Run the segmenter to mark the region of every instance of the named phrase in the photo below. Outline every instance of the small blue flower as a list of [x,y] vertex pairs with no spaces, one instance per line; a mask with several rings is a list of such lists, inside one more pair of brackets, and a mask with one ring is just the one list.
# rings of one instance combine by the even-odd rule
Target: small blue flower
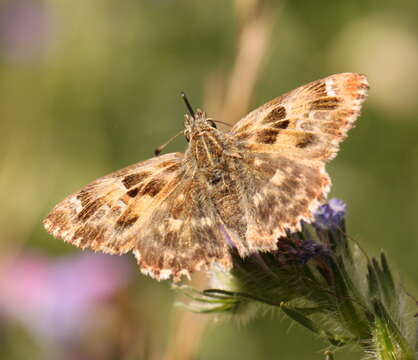
[[327,203],[320,206],[314,214],[315,218],[315,225],[323,229],[328,229],[335,228],[339,227],[342,223],[343,219],[346,214],[346,205],[341,199],[333,198]]

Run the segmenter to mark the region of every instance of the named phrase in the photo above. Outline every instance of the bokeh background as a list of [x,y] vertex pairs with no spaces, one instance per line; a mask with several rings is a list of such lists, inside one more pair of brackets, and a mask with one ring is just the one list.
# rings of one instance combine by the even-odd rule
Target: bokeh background
[[[0,8],[0,359],[201,359],[323,359],[323,343],[278,314],[265,314],[243,326],[227,321],[216,322],[206,315],[194,315],[173,307],[176,297],[167,282],[158,283],[139,274],[132,256],[114,257],[83,252],[46,234],[40,222],[53,205],[95,178],[153,155],[153,149],[181,129],[184,107],[179,96],[181,89],[187,92],[194,106],[203,107],[212,117],[232,123],[250,109],[297,86],[337,72],[360,72],[368,75],[371,89],[363,114],[338,156],[328,167],[334,184],[332,194],[345,200],[349,207],[348,228],[351,235],[372,255],[384,249],[406,287],[416,296],[418,279],[418,104],[418,38],[416,27],[417,0],[283,1],[237,0],[188,1],[172,0],[91,0],[87,1],[53,0],[1,0]],[[181,151],[185,146],[185,139],[177,139],[165,151]],[[338,359],[353,359],[361,356],[350,349],[339,352]]]

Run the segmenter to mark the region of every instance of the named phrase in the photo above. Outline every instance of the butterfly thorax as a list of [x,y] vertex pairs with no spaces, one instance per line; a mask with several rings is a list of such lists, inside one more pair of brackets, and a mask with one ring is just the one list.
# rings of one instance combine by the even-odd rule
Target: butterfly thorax
[[212,208],[222,219],[223,223],[241,237],[245,236],[246,223],[243,218],[243,210],[240,202],[239,177],[245,172],[243,158],[244,154],[237,141],[233,139],[231,135],[223,132],[214,127],[214,123],[201,112],[198,112],[194,118],[187,116],[185,122],[185,134],[189,141],[189,146],[186,152],[186,163],[190,164],[193,170],[195,178],[205,191],[208,197],[205,202],[210,202]]
[[219,131],[214,125],[213,121],[206,117],[205,113],[198,111],[194,117],[185,116],[185,134],[186,138],[189,142],[189,146],[185,156],[204,177],[211,177],[216,173],[223,170],[230,162],[230,157],[240,157],[240,152],[228,134]]

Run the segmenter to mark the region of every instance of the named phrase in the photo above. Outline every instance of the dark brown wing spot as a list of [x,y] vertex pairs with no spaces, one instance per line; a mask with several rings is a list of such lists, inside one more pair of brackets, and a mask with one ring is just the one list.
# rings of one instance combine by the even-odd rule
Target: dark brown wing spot
[[256,140],[261,143],[268,144],[274,144],[276,141],[279,131],[274,129],[264,129],[260,131],[257,134]]
[[311,102],[311,110],[332,110],[337,108],[341,102],[341,101],[342,100],[337,97],[325,97],[327,98],[322,98]]
[[138,215],[135,215],[129,212],[126,212],[117,220],[115,228],[118,231],[123,231],[129,228],[135,224],[139,217]]
[[263,161],[262,163],[256,166],[256,169],[262,173],[270,177],[273,177],[276,171],[276,168],[270,163],[266,161]]
[[324,97],[328,95],[327,93],[326,86],[325,82],[321,81],[317,82],[314,82],[308,89],[308,91],[315,93],[318,96]]
[[79,238],[81,238],[80,243],[79,243],[81,247],[83,247],[90,243],[94,241],[97,243],[101,243],[104,241],[104,237],[105,229],[104,227],[86,225],[76,230],[73,236],[73,240],[75,240]]
[[139,189],[140,188],[135,188],[127,192],[127,195],[133,198],[134,197],[136,197],[137,193],[138,195]]
[[284,180],[280,186],[284,193],[290,196],[292,196],[297,192],[296,189],[300,187],[300,185],[298,181],[294,179],[289,178],[285,180]]
[[164,161],[157,166],[160,168],[166,168],[164,169],[168,172],[173,172],[179,169],[181,165],[179,162],[170,160],[166,160],[168,161]]
[[193,263],[197,263],[201,262],[201,261],[206,259],[206,255],[203,249],[201,248],[196,248],[193,253],[191,258]]
[[239,133],[236,135],[236,139],[239,141],[244,141],[250,138],[252,134],[248,132],[242,132],[244,133]]
[[289,120],[282,120],[284,121],[280,121],[275,123],[271,125],[273,128],[280,129],[286,129],[288,126],[290,122]]
[[141,191],[141,194],[146,195],[153,197],[157,195],[165,185],[166,184],[163,180],[159,179],[153,179],[147,183],[143,188]]
[[179,163],[173,163],[173,164],[169,166],[165,169],[166,171],[172,173],[170,172],[174,172],[176,171],[180,168],[181,164]]
[[176,163],[171,160],[167,160],[165,161],[164,161],[159,164],[158,163],[158,168],[164,168],[174,164]]
[[266,124],[276,122],[276,121],[284,119],[286,116],[286,109],[282,106],[280,106],[276,108],[269,112],[263,120],[262,123]]
[[90,203],[85,205],[78,215],[78,219],[84,221],[85,221],[91,217],[104,203],[104,199],[102,198],[98,198]]
[[296,147],[301,148],[305,148],[312,145],[316,142],[317,139],[315,135],[308,133],[306,133],[300,138],[298,143],[296,143]]
[[151,174],[148,172],[143,172],[141,173],[137,173],[129,175],[123,178],[122,182],[127,189],[141,182]]
[[172,231],[169,231],[164,235],[163,240],[163,246],[165,247],[172,248],[176,248],[176,247],[178,240],[178,235],[176,232]]
[[336,121],[330,122],[332,121],[322,122],[320,127],[321,131],[326,132],[324,133],[330,134],[336,136],[341,136],[342,134],[341,130],[340,130],[342,126],[346,126],[345,125],[344,123],[343,125]]
[[252,125],[250,124],[252,123],[248,122],[244,124],[240,127],[239,127],[238,131],[241,132],[245,132],[250,129]]
[[180,201],[177,201],[173,207],[171,213],[174,219],[179,219],[184,210],[184,207],[185,203]]
[[89,204],[92,200],[92,194],[93,186],[89,185],[87,186],[77,194],[77,199],[80,200],[81,204],[83,207]]
[[50,213],[44,221],[44,225],[45,224],[49,222],[53,225],[53,227],[57,226],[61,228],[62,228],[63,225],[67,225],[67,218],[68,214],[66,212],[62,211],[54,210],[54,211]]

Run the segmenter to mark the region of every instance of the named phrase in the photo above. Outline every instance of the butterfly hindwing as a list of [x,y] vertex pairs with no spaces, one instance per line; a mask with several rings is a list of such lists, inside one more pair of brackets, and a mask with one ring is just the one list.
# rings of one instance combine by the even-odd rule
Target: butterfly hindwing
[[185,178],[175,191],[155,210],[138,233],[139,240],[134,250],[141,271],[157,279],[165,279],[172,277],[176,282],[183,275],[189,278],[191,273],[202,268],[209,268],[215,261],[226,269],[231,266],[231,262],[227,244],[221,230],[222,222],[205,189],[205,184],[201,183],[191,175]]
[[301,220],[310,221],[314,210],[325,199],[330,187],[330,181],[328,176],[322,169],[314,164],[299,162],[287,156],[268,153],[258,153],[253,155],[246,161],[249,168],[247,175],[248,179],[243,182],[243,192],[242,196],[244,209],[246,209],[247,224],[246,237],[249,249],[253,251],[267,251],[276,248],[277,240],[288,232],[299,231]]
[[289,231],[299,231],[301,220],[309,221],[312,217],[312,212],[325,198],[330,186],[329,178],[322,168],[311,162],[302,162],[281,154],[247,152],[243,151],[241,158],[229,161],[216,184],[209,185],[206,193],[210,194],[210,199],[220,217],[225,238],[229,239],[228,243],[235,248],[242,257],[258,251],[271,251],[277,249],[277,239],[285,235]]

